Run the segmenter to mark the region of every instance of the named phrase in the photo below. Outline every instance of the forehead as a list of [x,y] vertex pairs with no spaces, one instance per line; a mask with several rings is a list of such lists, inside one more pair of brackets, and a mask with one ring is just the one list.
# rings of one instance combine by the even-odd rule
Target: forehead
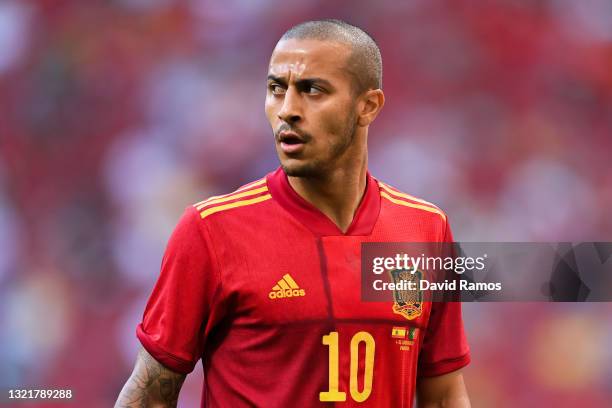
[[280,41],[275,48],[270,59],[269,74],[281,77],[285,76],[300,77],[304,77],[315,76],[319,77],[326,76],[336,76],[344,74],[351,51],[349,45],[337,42],[316,40],[289,39]]

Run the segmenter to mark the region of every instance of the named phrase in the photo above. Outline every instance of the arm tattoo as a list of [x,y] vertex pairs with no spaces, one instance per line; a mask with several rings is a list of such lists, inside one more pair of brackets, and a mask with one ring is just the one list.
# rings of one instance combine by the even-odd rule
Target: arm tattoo
[[186,376],[182,374],[176,373],[165,367],[154,359],[148,352],[141,348],[137,360],[134,370],[122,390],[115,405],[115,408],[144,408],[152,406],[159,407],[176,407],[180,390],[184,381]]

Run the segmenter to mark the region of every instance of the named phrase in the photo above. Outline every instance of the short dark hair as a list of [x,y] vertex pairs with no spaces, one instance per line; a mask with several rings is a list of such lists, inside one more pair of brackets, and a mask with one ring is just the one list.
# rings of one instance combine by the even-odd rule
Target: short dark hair
[[348,69],[355,78],[355,89],[358,94],[370,89],[382,89],[382,59],[379,47],[371,35],[362,29],[344,21],[336,19],[324,19],[304,22],[294,26],[284,33],[278,42],[290,39],[309,39],[340,42],[351,46],[352,52],[348,62]]

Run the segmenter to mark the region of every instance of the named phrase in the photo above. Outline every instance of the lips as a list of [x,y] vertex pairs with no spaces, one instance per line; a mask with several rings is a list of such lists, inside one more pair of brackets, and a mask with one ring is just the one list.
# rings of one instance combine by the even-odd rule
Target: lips
[[304,143],[304,139],[298,134],[294,132],[288,131],[283,131],[279,133],[279,139],[281,143],[291,144],[295,144]]
[[298,134],[294,132],[288,131],[281,131],[279,134],[279,138],[280,146],[283,152],[287,154],[294,154],[298,152],[303,149],[305,142],[304,138]]

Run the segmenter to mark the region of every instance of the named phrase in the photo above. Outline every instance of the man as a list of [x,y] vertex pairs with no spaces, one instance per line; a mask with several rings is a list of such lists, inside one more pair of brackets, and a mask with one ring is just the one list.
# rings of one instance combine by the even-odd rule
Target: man
[[[187,209],[171,237],[162,264],[162,270],[136,333],[142,345],[133,373],[120,394],[116,407],[147,406],[175,406],[183,380],[201,357],[205,373],[202,407],[292,407],[335,406],[410,407],[416,391],[420,407],[469,407],[469,401],[459,369],[469,363],[469,352],[464,335],[459,303],[426,303],[415,317],[394,312],[392,303],[365,303],[360,300],[360,243],[368,241],[452,241],[445,214],[433,205],[400,192],[373,178],[367,171],[367,130],[385,104],[381,88],[382,66],[379,49],[370,36],[358,28],[336,19],[301,23],[285,33],[276,46],[270,60],[265,111],[272,127],[281,168],[227,195],[209,198]],[[404,347],[397,346],[397,335],[405,337]]]

